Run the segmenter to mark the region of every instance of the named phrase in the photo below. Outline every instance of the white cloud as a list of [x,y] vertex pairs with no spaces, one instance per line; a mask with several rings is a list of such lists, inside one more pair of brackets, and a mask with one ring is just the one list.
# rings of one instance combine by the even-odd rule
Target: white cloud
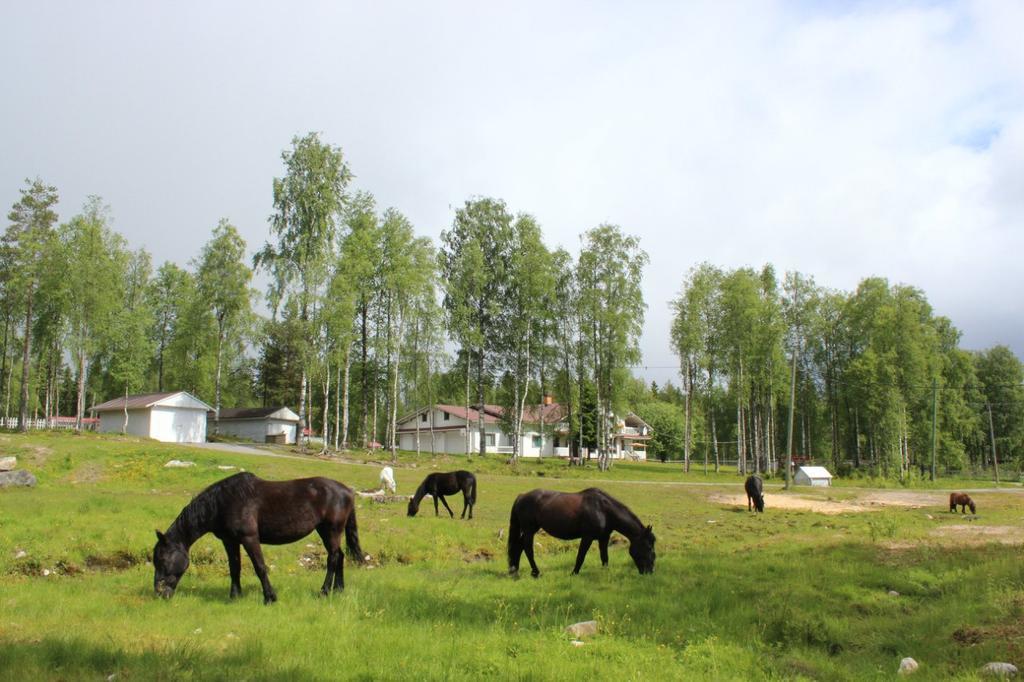
[[74,3],[54,12],[30,6],[11,8],[0,32],[0,56],[9,104],[0,111],[0,203],[12,204],[23,176],[39,174],[60,186],[66,216],[90,193],[100,193],[113,205],[121,230],[162,257],[187,261],[222,214],[234,219],[254,247],[265,239],[271,178],[280,172],[279,154],[293,134],[315,129],[346,150],[361,186],[406,212],[423,233],[435,236],[450,223],[452,207],[472,194],[493,194],[539,217],[551,242],[575,249],[581,231],[608,220],[639,236],[652,257],[645,283],[650,319],[643,345],[648,364],[670,364],[667,306],[690,266],[705,259],[728,267],[769,263],[813,274],[821,284],[850,289],[864,276],[879,275],[924,288],[937,311],[954,319],[971,347],[1007,342],[1024,356],[1019,268],[1024,210],[1024,45],[1017,34],[1024,23],[1024,5],[981,3],[840,5],[743,3],[640,5],[542,4],[496,7],[477,3],[381,7],[212,5],[122,6],[99,15]]

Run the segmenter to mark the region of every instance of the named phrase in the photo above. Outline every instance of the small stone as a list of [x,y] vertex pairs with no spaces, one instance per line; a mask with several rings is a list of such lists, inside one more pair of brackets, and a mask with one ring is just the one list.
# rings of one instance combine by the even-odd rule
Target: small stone
[[718,521],[709,519],[709,520],[706,521],[707,524],[714,524]]
[[576,623],[567,627],[565,631],[577,638],[596,634],[598,631],[598,624],[596,620],[590,620]]
[[37,480],[35,476],[27,471],[23,470],[16,470],[12,471],[0,471],[0,488],[15,487],[33,487],[37,484]]
[[13,456],[9,456],[5,457],[0,457],[0,471],[10,471],[15,469],[17,462],[17,458]]
[[29,554],[24,550],[21,549],[17,550],[14,556],[15,559],[20,559],[24,558]]
[[193,634],[200,634],[203,632],[202,628],[196,628],[193,632]]
[[570,642],[575,647],[581,647],[585,645],[585,642],[575,639]]
[[117,679],[118,676],[117,673],[112,673],[106,677],[107,682],[113,682],[113,680]]
[[899,597],[900,593],[897,591],[893,590],[889,590],[888,592],[888,596],[893,597]]
[[981,668],[981,673],[989,676],[1007,678],[1017,676],[1018,668],[1013,664],[1006,662],[990,662]]
[[238,635],[232,632],[228,632],[226,636],[227,639],[238,639]]
[[189,461],[185,461],[174,459],[167,462],[164,466],[166,468],[187,468],[194,467],[196,463]]
[[934,516],[930,514],[927,514],[925,515],[928,520],[934,520]]
[[52,573],[48,570],[50,569],[43,569],[42,571],[42,575],[45,577],[50,575]]
[[919,666],[915,659],[908,657],[902,659],[898,670],[898,674],[903,675],[908,675],[916,672]]
[[227,465],[219,465],[218,464],[217,469],[225,471],[229,471],[234,470],[237,468],[235,466]]

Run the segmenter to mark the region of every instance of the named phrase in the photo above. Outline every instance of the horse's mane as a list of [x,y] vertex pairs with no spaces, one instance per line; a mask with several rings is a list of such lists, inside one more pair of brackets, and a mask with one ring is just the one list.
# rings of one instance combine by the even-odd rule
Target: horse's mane
[[623,515],[626,519],[635,524],[639,529],[643,530],[645,526],[636,514],[627,506],[601,489],[592,487],[581,491],[581,494],[599,497],[606,502]]
[[190,539],[201,533],[220,512],[224,503],[247,498],[254,494],[255,484],[259,479],[251,473],[242,472],[212,484],[198,494],[180,513],[168,532]]

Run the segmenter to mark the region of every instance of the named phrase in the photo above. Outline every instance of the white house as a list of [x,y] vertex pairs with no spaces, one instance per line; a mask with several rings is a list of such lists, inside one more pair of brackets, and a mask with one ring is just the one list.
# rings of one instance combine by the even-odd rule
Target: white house
[[794,478],[794,484],[799,485],[806,485],[822,487],[827,487],[831,485],[832,475],[824,467],[812,466],[802,466],[797,469]]
[[[219,433],[249,440],[259,443],[269,442],[285,444],[295,444],[299,421],[299,416],[287,407],[277,406],[262,408],[221,408],[217,426]],[[214,426],[214,414],[211,410],[207,415],[208,428],[213,434]]]
[[191,443],[206,441],[207,412],[211,407],[186,391],[123,396],[92,407],[91,411],[99,417],[99,432],[120,433],[124,426],[126,409],[128,421],[127,433],[166,442]]
[[[513,434],[506,433],[502,423],[504,408],[496,405],[471,406],[468,412],[464,406],[438,404],[407,415],[398,421],[399,448],[404,450],[461,454],[466,453],[466,426],[469,422],[470,450],[475,453],[480,451],[479,416],[483,416],[487,451],[511,455],[513,448]],[[567,407],[556,402],[542,405],[529,405],[524,409],[522,441],[520,451],[523,457],[539,457],[550,456],[569,457]],[[651,438],[651,427],[631,412],[625,419],[610,419],[612,430],[612,457],[616,459],[626,458],[646,459],[645,442]]]

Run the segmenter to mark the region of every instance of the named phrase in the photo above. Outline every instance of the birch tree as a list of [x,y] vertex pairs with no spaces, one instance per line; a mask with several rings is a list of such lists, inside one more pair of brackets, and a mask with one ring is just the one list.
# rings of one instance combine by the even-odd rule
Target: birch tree
[[274,179],[273,186],[274,213],[270,216],[270,229],[276,243],[267,242],[254,258],[255,267],[268,270],[272,278],[267,300],[275,314],[284,299],[296,299],[300,325],[305,328],[301,360],[302,368],[299,392],[300,435],[307,424],[307,386],[314,361],[323,355],[323,350],[308,341],[315,338],[316,325],[313,317],[317,315],[334,258],[338,219],[345,200],[345,190],[352,176],[339,148],[323,143],[315,132],[303,137],[293,137],[292,148],[283,152],[282,157],[286,170],[285,177]]
[[245,263],[245,242],[235,227],[223,218],[214,230],[211,240],[204,246],[198,260],[196,276],[199,295],[211,313],[216,325],[216,339],[214,387],[214,434],[219,433],[219,415],[221,407],[221,390],[225,343],[232,339],[236,347],[241,346],[251,315],[251,287],[252,271]]

